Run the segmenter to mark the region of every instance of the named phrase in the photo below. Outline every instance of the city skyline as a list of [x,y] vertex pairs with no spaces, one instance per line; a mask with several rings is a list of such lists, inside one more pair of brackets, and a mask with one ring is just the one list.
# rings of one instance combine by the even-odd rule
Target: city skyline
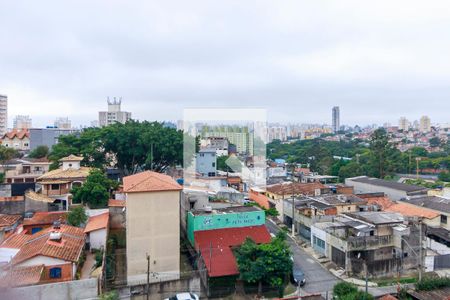
[[[449,72],[447,54],[450,49],[450,37],[440,34],[440,29],[449,26],[450,11],[446,2],[436,6],[401,1],[392,6],[391,2],[379,2],[375,8],[356,2],[328,4],[326,12],[319,3],[293,2],[286,4],[259,2],[253,5],[206,3],[199,7],[180,2],[166,3],[142,3],[133,6],[119,3],[98,4],[87,7],[76,2],[68,2],[69,11],[58,4],[41,1],[37,3],[5,3],[0,14],[0,33],[9,46],[0,48],[1,61],[0,92],[9,96],[9,115],[31,115],[36,126],[44,126],[59,116],[70,116],[74,126],[88,125],[104,107],[107,95],[123,96],[124,110],[132,112],[134,118],[142,120],[181,120],[183,108],[208,107],[230,107],[267,108],[270,112],[269,121],[314,122],[329,123],[329,109],[336,105],[341,107],[342,124],[395,123],[407,112],[409,119],[418,119],[426,113],[434,122],[447,122],[450,105]],[[80,18],[88,18],[90,22],[80,22]]]

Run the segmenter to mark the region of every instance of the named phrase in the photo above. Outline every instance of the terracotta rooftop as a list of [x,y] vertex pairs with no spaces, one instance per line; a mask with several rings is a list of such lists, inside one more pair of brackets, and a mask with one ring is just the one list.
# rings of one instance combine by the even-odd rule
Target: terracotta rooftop
[[90,217],[84,231],[86,233],[97,230],[105,228],[107,228],[109,220],[109,212],[105,212],[105,213]]
[[[36,256],[45,256],[73,262],[79,261],[78,260],[85,242],[85,237],[83,229],[63,224],[57,231],[61,234],[61,241],[54,241],[50,240],[50,234],[56,230],[52,227],[50,227],[32,235],[27,235],[27,240],[22,245],[18,253],[14,257],[12,261],[13,265],[20,263]],[[1,247],[4,247],[3,243]]]
[[24,196],[15,196],[11,197],[0,197],[0,201],[5,201],[3,202],[12,201],[24,201]]
[[126,201],[124,200],[109,199],[108,204],[109,207],[125,207],[126,205]]
[[15,267],[4,274],[0,279],[0,287],[16,287],[33,285],[37,284],[41,281],[42,275],[44,271],[44,265],[33,265],[35,266],[19,267]]
[[378,299],[381,300],[398,300],[397,298],[391,295],[386,295],[380,298]]
[[49,203],[53,203],[55,199],[49,197],[40,193],[37,193],[31,190],[30,190],[25,193],[25,197],[32,200],[37,201],[39,201]]
[[210,230],[198,231],[194,232],[195,243],[195,247],[197,251],[201,252],[203,258],[210,277],[219,277],[239,274],[237,263],[231,247],[240,246],[245,240],[248,237],[252,239],[259,244],[264,243],[268,243],[271,241],[271,237],[265,225],[237,228],[230,228]]
[[61,158],[59,161],[82,161],[84,158],[80,156],[75,156],[77,155],[70,154],[69,156]]
[[394,204],[388,197],[384,196],[382,197],[360,197],[366,200],[368,205],[377,205],[382,209],[380,210],[385,210],[392,206]]
[[416,206],[401,202],[394,204],[387,208],[385,211],[392,212],[397,212],[405,216],[406,216],[415,217],[413,216],[421,217],[429,219],[437,218],[440,214],[435,211],[431,210],[421,207]]
[[145,192],[168,191],[175,191],[182,190],[182,187],[174,180],[170,176],[155,172],[151,171],[146,171],[129,176],[123,178],[124,192],[128,193],[139,192]]
[[27,130],[19,130],[15,129],[11,131],[6,133],[2,136],[2,139],[8,138],[9,139],[15,139],[13,138],[23,139],[24,137],[28,137],[29,139],[29,131]]
[[80,169],[65,169],[67,170],[59,169],[55,169],[57,170],[50,171],[41,176],[37,178],[37,180],[42,182],[56,180],[62,180],[66,179],[71,180],[69,179],[85,178],[87,177],[92,169],[93,168],[85,167],[80,167]]
[[19,215],[14,215],[0,214],[0,229],[2,229],[6,227],[10,227],[17,223],[21,218],[21,216]]
[[23,222],[23,225],[51,225],[56,221],[60,221],[61,223],[65,223],[67,218],[67,212],[63,212],[57,211],[55,212],[36,212],[33,216],[32,218],[25,218]]
[[278,184],[270,186],[267,187],[266,190],[271,193],[279,195],[289,195],[293,193],[298,194],[303,194],[314,195],[316,189],[324,189],[328,188],[324,185],[318,182],[308,183],[300,183],[296,182],[294,183],[290,183]]

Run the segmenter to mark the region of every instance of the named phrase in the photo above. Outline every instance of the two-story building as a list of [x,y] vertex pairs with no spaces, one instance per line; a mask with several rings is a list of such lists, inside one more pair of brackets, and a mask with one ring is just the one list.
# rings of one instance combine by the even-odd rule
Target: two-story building
[[92,168],[81,166],[82,157],[70,155],[59,160],[63,164],[59,169],[53,170],[37,178],[37,182],[42,188],[41,193],[46,196],[56,199],[61,203],[62,209],[67,210],[72,203],[71,189],[77,186],[81,186],[89,175]]
[[290,227],[294,221],[295,229],[302,239],[310,240],[311,234],[311,227],[313,223],[318,221],[324,216],[331,216],[346,212],[355,212],[360,210],[360,206],[365,205],[366,201],[354,195],[332,194],[326,194],[318,196],[303,196],[294,199],[294,210],[292,205],[293,201],[292,199],[284,199],[283,202],[284,207],[283,210],[284,215],[283,222]]
[[389,277],[396,276],[400,270],[404,274],[415,273],[421,260],[418,255],[421,246],[419,236],[420,229],[417,219],[406,219],[400,213],[380,212],[354,212],[331,217],[327,220],[323,219],[313,224],[311,228],[311,240],[312,246],[317,253],[328,258],[337,266],[345,270],[347,274],[362,277],[367,273],[369,277]]
[[196,171],[200,176],[205,177],[212,177],[216,176],[217,172],[217,157],[216,150],[211,148],[206,148],[200,150],[196,157]]
[[49,171],[51,163],[47,158],[36,159],[30,158],[23,158],[19,159],[12,159],[7,161],[0,165],[0,169],[5,175],[5,183],[30,183],[36,182],[36,179],[45,173]]
[[167,281],[179,279],[180,275],[180,200],[182,187],[169,176],[151,171],[147,171],[124,177],[123,190],[126,196],[126,230],[127,278],[128,285],[137,285],[147,281],[147,259],[150,260],[152,275],[149,282]]
[[15,129],[11,131],[4,134],[1,138],[1,144],[6,147],[16,149],[14,150],[22,151],[26,151],[30,150],[30,135],[27,129],[21,130],[19,130]]

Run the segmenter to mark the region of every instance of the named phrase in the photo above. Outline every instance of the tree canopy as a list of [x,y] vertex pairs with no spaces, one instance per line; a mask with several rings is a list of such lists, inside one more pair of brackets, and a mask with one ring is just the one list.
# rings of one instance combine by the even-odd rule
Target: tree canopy
[[49,148],[45,145],[40,145],[30,152],[28,155],[29,158],[43,158],[48,156],[49,152]]
[[258,283],[258,293],[261,294],[262,290],[262,284],[265,283],[273,287],[277,287],[281,291],[286,279],[292,270],[293,263],[291,259],[291,253],[286,242],[286,235],[284,232],[280,231],[277,235],[270,243],[259,245],[249,238],[243,243],[236,253],[239,270],[241,279],[250,283]]
[[115,166],[125,175],[133,174],[143,170],[153,170],[163,172],[167,167],[182,163],[183,159],[183,133],[172,128],[166,127],[163,123],[155,122],[148,122],[128,121],[126,124],[116,123],[112,125],[100,128],[89,128],[77,135],[73,135],[61,136],[58,144],[54,145],[49,157],[54,163],[53,167],[57,166],[59,159],[72,154],[83,156],[82,165],[99,168],[103,168],[109,166]]
[[93,169],[88,176],[85,181],[83,185],[72,188],[73,200],[74,203],[82,203],[87,205],[91,208],[99,208],[106,207],[108,202],[111,190],[117,187],[117,183],[107,178],[105,174],[101,170]]
[[84,207],[81,206],[73,208],[68,214],[67,217],[67,221],[69,225],[73,226],[80,227],[81,224],[85,224],[88,218],[85,211]]

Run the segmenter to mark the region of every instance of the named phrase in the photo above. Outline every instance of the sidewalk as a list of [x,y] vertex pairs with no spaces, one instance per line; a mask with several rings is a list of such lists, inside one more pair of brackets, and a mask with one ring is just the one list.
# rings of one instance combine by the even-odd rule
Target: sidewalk
[[93,254],[88,251],[86,251],[86,260],[83,265],[81,272],[81,278],[79,279],[89,279],[94,266],[96,262],[95,263],[95,259],[94,254]]

